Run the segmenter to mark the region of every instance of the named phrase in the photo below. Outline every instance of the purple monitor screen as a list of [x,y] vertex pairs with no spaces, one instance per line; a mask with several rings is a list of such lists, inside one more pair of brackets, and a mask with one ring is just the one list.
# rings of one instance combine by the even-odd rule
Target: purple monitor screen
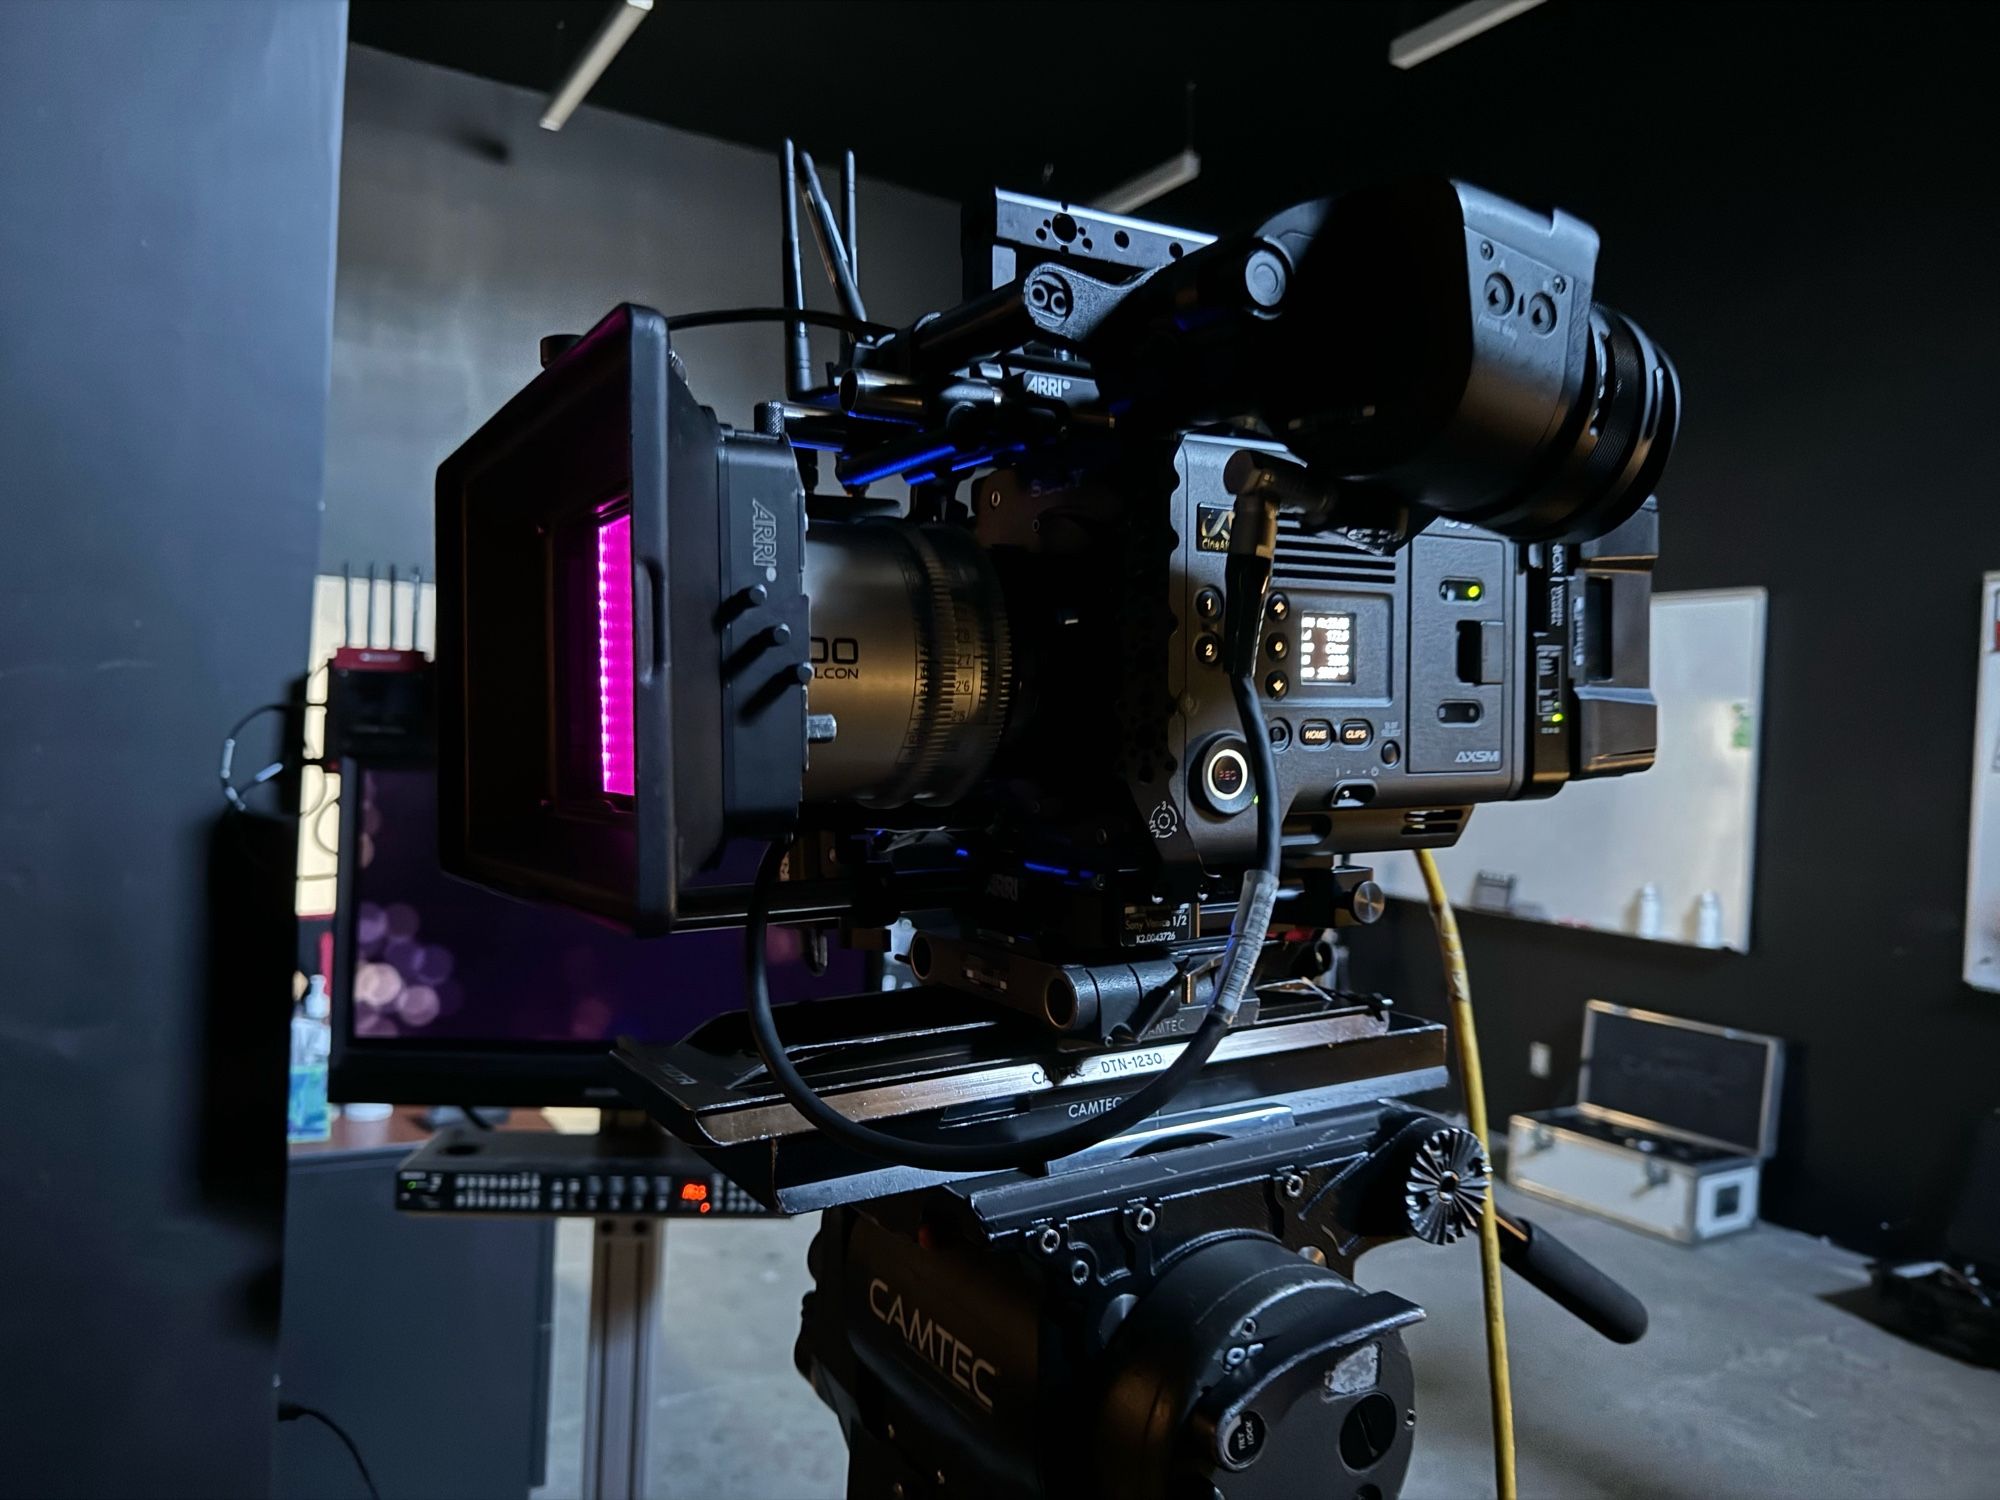
[[[743,1005],[742,933],[728,930],[637,940],[578,915],[501,896],[445,875],[437,860],[436,774],[427,768],[354,770],[350,783],[361,802],[346,822],[343,858],[355,860],[348,888],[353,958],[351,979],[333,978],[351,994],[350,1036],[368,1045],[398,1039],[447,1044],[608,1043],[622,1036],[653,1042],[677,1041],[702,1022]],[[827,975],[814,977],[803,963],[800,933],[775,927],[769,935],[773,997],[778,1001],[857,992],[865,986],[860,956],[834,946]]]

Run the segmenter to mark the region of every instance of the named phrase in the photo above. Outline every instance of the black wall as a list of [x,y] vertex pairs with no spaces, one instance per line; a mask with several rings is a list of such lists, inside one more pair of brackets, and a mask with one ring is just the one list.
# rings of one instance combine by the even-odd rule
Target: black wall
[[[1595,223],[1605,236],[1598,295],[1636,317],[1672,351],[1687,391],[1682,441],[1662,488],[1664,588],[1762,585],[1771,591],[1752,953],[1699,953],[1473,915],[1463,918],[1494,1114],[1554,1103],[1573,1079],[1583,1002],[1594,995],[1792,1039],[1781,1157],[1767,1178],[1767,1217],[1864,1246],[1943,1216],[1976,1119],[2000,1100],[2000,1000],[1960,983],[1978,580],[2000,564],[2000,472],[1994,443],[2000,340],[1989,142],[2000,123],[1983,58],[1990,22],[1952,7],[1550,6],[1420,70],[1419,90],[1366,137],[1371,164],[1437,165],[1532,201],[1560,203]],[[1402,908],[1358,943],[1361,981],[1425,1010],[1441,986],[1427,915]],[[1530,1040],[1555,1044],[1556,1078],[1527,1075]],[[1562,84],[1540,92],[1507,84],[1540,76]]]
[[[0,1206],[1,1493],[234,1496],[268,1493],[272,1450],[289,936],[288,826],[276,820],[217,826],[219,738],[241,711],[277,697],[303,668],[322,476],[345,10],[341,2],[15,3],[0,5]],[[269,734],[245,754],[269,757]]]

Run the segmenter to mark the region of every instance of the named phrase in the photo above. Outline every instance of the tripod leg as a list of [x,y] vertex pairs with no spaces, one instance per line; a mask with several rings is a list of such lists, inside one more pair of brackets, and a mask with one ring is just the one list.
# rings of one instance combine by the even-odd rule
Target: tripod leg
[[652,1380],[664,1244],[664,1225],[657,1220],[637,1217],[601,1217],[595,1220],[584,1424],[584,1500],[640,1500],[646,1481],[652,1399]]

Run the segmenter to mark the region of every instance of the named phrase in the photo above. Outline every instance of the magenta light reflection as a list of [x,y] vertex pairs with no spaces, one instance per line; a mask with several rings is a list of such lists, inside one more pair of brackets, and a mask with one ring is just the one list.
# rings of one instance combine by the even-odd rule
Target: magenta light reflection
[[602,787],[606,793],[630,796],[635,792],[633,678],[634,660],[630,517],[628,512],[600,525],[597,539],[599,662]]

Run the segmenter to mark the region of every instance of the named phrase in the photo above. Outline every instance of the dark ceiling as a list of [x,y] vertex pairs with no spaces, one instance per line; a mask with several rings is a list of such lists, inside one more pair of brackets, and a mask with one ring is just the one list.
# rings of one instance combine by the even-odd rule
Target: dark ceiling
[[[1445,113],[1461,120],[1468,95],[1491,99],[1494,133],[1512,144],[1554,146],[1597,101],[1542,86],[1623,54],[1660,25],[1660,8],[1555,0],[1408,73],[1388,66],[1389,39],[1447,7],[1422,0],[1334,4],[714,3],[710,0],[661,0],[590,95],[590,104],[765,147],[789,132],[820,153],[853,146],[866,172],[953,198],[998,184],[1086,200],[1182,148],[1188,84],[1194,84],[1194,139],[1206,162],[1202,180],[1151,211],[1197,225],[1238,219],[1258,208],[1388,170],[1467,170],[1466,156],[1494,156],[1495,140],[1432,141],[1423,123]],[[352,40],[539,91],[551,90],[604,15],[609,0],[353,0]]]
[[[1533,204],[1561,203],[1607,232],[1659,233],[1663,214],[1718,214],[1712,183],[1754,184],[1742,165],[1783,143],[1769,171],[1839,169],[1806,143],[1908,137],[1910,109],[1924,98],[1925,32],[1901,6],[1874,4],[1552,0],[1408,72],[1387,64],[1389,39],[1447,8],[1434,0],[1339,3],[929,3],[660,0],[590,95],[590,104],[765,148],[789,133],[822,156],[853,147],[865,172],[962,201],[998,185],[1086,201],[1182,148],[1188,83],[1194,84],[1194,139],[1205,161],[1201,180],[1147,208],[1146,216],[1208,229],[1230,228],[1283,205],[1381,176],[1443,171]],[[610,0],[352,0],[352,40],[542,92],[554,86],[604,17]]]

